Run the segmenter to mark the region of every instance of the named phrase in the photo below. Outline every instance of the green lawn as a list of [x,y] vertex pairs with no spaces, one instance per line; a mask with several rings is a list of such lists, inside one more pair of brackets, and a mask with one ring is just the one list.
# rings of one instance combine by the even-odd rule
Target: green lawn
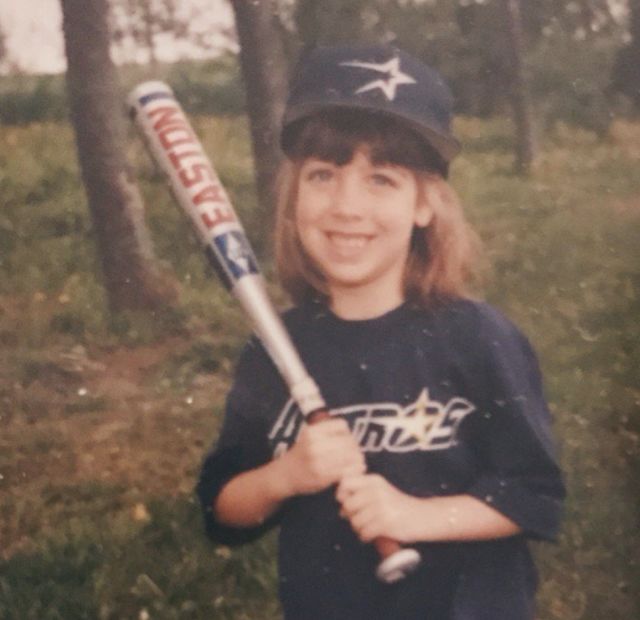
[[[0,619],[276,619],[278,614],[272,538],[240,551],[214,547],[205,540],[191,492],[201,456],[216,434],[224,394],[238,349],[247,332],[232,302],[210,276],[188,227],[134,136],[129,150],[148,205],[147,217],[159,256],[174,268],[184,288],[179,307],[154,314],[133,313],[111,318],[106,311],[84,196],[78,178],[72,134],[66,125],[51,123],[18,128],[4,127],[0,139],[0,427]],[[486,294],[524,329],[540,354],[569,488],[565,525],[558,545],[537,547],[542,579],[539,620],[628,620],[639,617],[638,600],[640,544],[638,522],[640,403],[640,190],[640,124],[616,123],[606,141],[560,125],[548,136],[534,174],[528,180],[512,175],[508,127],[503,123],[463,119],[457,129],[467,147],[450,177],[483,239],[493,267]],[[255,214],[247,128],[241,120],[200,118],[193,120],[257,243],[267,249],[264,226]]]

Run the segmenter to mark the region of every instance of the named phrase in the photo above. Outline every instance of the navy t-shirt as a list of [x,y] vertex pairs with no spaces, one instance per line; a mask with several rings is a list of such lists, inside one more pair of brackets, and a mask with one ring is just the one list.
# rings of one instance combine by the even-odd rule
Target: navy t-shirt
[[211,508],[222,486],[235,475],[274,459],[294,443],[303,418],[262,346],[253,338],[244,349],[229,396],[221,436],[204,463],[197,490],[203,506],[207,531],[214,540],[231,545],[251,541],[275,524],[280,525],[279,546],[280,597],[287,620],[379,619],[482,620],[532,620],[536,577],[526,538],[553,539],[558,529],[564,487],[554,453],[549,412],[545,402],[537,360],[526,338],[500,313],[487,304],[460,300],[425,310],[405,304],[377,319],[354,321],[341,320],[321,304],[309,304],[289,311],[283,318],[307,368],[319,386],[333,416],[344,417],[366,455],[369,471],[381,474],[402,492],[421,497],[469,494],[487,503],[519,525],[524,534],[492,541],[415,544],[424,561],[416,572],[393,586],[380,583],[373,575],[379,559],[372,545],[362,544],[339,513],[333,490],[288,500],[277,514],[259,528],[237,529],[216,523]]

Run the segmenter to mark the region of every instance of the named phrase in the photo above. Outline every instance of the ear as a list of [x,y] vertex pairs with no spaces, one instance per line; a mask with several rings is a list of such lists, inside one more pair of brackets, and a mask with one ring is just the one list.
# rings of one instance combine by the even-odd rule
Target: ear
[[430,182],[425,182],[418,194],[414,219],[414,225],[419,228],[426,228],[432,220],[434,212],[434,201],[439,199],[437,192]]

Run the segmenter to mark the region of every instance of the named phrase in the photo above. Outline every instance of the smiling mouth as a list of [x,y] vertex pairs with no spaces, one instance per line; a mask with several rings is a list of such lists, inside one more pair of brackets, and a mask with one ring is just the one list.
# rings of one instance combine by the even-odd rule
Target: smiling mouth
[[372,237],[371,235],[359,234],[351,234],[332,232],[328,232],[327,237],[333,246],[338,249],[349,250],[358,250],[365,247],[367,243]]

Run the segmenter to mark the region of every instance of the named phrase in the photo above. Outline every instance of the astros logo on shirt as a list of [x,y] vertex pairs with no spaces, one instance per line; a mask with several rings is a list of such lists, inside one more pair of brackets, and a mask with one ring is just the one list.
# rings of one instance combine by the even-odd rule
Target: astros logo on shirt
[[[331,416],[341,417],[347,421],[363,452],[376,452],[385,451],[399,453],[440,450],[448,448],[455,444],[458,427],[462,420],[477,408],[469,401],[460,397],[454,397],[446,403],[441,403],[430,398],[428,389],[424,388],[415,401],[404,407],[396,403],[372,403],[350,406],[331,410]],[[293,400],[289,400],[281,412],[269,435],[275,457],[287,450],[294,442],[300,429],[302,417],[298,408]]]

